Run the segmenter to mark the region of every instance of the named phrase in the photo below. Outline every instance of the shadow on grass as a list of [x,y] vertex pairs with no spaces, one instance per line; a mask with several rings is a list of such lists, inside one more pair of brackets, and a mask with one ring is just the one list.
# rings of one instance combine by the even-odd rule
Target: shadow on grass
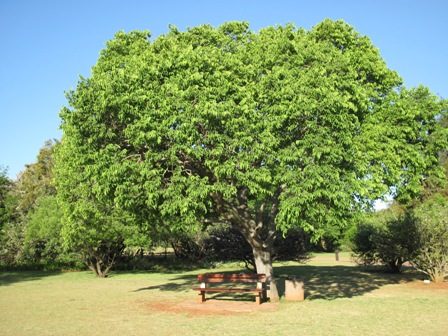
[[33,281],[40,280],[47,277],[54,276],[60,274],[60,272],[54,271],[2,271],[0,274],[0,286],[7,286],[11,285],[15,283]]
[[191,290],[195,284],[197,279],[197,275],[182,275],[169,279],[169,282],[158,285],[150,286],[137,289],[132,292],[148,291],[153,290],[168,291],[179,292],[184,291]]
[[[171,279],[173,282],[168,283],[156,286],[151,286],[137,289],[132,292],[136,292],[150,290],[156,290],[176,292],[191,292],[191,299],[200,294],[196,291],[192,289],[197,286],[196,279],[197,281],[197,276],[183,276],[175,279]],[[212,300],[221,301],[253,302],[255,302],[255,298],[253,294],[247,293],[206,293],[206,301]]]
[[[150,286],[137,289],[132,292],[135,292],[157,290],[163,291],[178,292],[191,292],[193,296],[199,293],[193,290],[193,288],[198,286],[197,279],[197,275],[193,274],[194,275],[182,275],[175,277],[169,279],[169,282],[158,285]],[[214,299],[212,300],[231,301],[235,301],[248,302],[255,301],[253,294],[247,293],[207,293],[207,300]],[[230,284],[220,284],[220,287],[227,286],[233,286]],[[239,287],[249,286],[251,285],[245,284],[238,284]],[[222,273],[236,273],[234,272],[222,272],[216,271]]]
[[[391,274],[378,271],[366,271],[363,267],[338,265],[332,266],[293,265],[295,266],[276,266],[275,271],[278,277],[278,284],[279,294],[283,297],[285,289],[284,283],[285,277],[293,277],[302,279],[304,282],[306,300],[315,300],[319,299],[330,300],[342,298],[350,298],[363,295],[387,285],[404,283],[416,281],[422,277],[420,275],[405,268],[403,273],[399,274]],[[177,292],[191,291],[193,294],[192,288],[197,285],[197,275],[180,275],[175,277],[170,278],[169,282],[157,285],[137,289],[133,292],[155,290]],[[253,294],[227,293],[207,293],[207,299],[243,301],[254,301]]]
[[[376,271],[366,271],[363,267],[335,265],[337,266],[319,266],[301,265],[299,266],[284,266],[276,267],[276,274],[282,278],[289,276],[299,278],[304,281],[305,295],[305,300],[314,300],[319,299],[332,300],[340,298],[349,298],[366,294],[387,285],[405,283],[414,281],[422,277],[414,272],[404,269],[404,272],[399,274],[393,274]],[[284,281],[280,281],[279,288],[280,293],[284,294]]]

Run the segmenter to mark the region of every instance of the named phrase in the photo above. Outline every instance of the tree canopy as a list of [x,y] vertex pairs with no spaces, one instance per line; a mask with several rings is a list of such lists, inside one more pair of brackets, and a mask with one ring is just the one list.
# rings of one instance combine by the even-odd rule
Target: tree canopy
[[269,27],[253,33],[246,22],[228,22],[217,28],[207,25],[189,28],[184,33],[172,26],[167,34],[151,40],[149,31],[118,32],[102,52],[90,78],[81,78],[76,89],[67,94],[70,107],[61,111],[63,139],[57,154],[56,173],[59,196],[67,205],[68,222],[77,223],[87,214],[79,209],[87,202],[130,213],[136,221],[150,225],[165,223],[172,229],[203,223],[227,222],[239,230],[252,246],[258,273],[273,274],[270,255],[275,235],[298,225],[318,237],[339,230],[350,216],[372,206],[374,200],[395,189],[404,201],[419,191],[428,173],[441,174],[437,165],[437,153],[446,143],[446,132],[442,133],[434,117],[446,112],[446,104],[423,87],[408,90],[401,86],[401,79],[395,71],[390,70],[371,41],[344,22],[326,20],[308,31],[292,25]]

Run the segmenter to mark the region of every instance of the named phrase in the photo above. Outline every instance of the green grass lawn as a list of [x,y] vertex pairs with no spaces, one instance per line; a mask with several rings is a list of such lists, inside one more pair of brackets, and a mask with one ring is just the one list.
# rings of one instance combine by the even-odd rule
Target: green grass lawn
[[425,335],[447,335],[448,325],[448,286],[422,285],[423,277],[409,270],[402,275],[365,272],[350,262],[347,254],[342,254],[339,262],[335,261],[333,254],[319,254],[305,264],[281,263],[274,265],[279,276],[295,275],[305,280],[306,299],[302,302],[287,302],[283,300],[279,304],[265,303],[260,306],[255,305],[253,299],[237,295],[233,297],[218,295],[201,305],[196,303],[196,293],[190,289],[195,285],[197,274],[203,272],[242,271],[235,266],[228,265],[220,269],[162,273],[151,272],[131,273],[116,272],[106,279],[98,279],[88,272],[0,272],[0,335],[213,335]]

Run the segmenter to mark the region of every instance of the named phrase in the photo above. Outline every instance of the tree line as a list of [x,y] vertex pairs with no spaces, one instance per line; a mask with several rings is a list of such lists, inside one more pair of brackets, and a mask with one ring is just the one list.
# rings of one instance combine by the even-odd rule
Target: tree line
[[[67,250],[77,251],[84,262],[97,274],[105,274],[127,247],[141,247],[168,237],[193,237],[208,230],[221,239],[236,233],[248,248],[250,261],[256,272],[267,274],[273,301],[277,295],[273,262],[286,237],[296,236],[296,248],[324,240],[339,245],[348,231],[355,238],[354,227],[366,213],[372,212],[374,200],[389,194],[401,205],[416,224],[420,213],[417,205],[430,199],[442,205],[447,195],[438,197],[447,179],[439,159],[448,146],[446,125],[447,101],[437,97],[423,86],[407,89],[397,73],[389,69],[372,42],[345,22],[325,20],[308,31],[292,25],[269,27],[253,33],[246,22],[228,22],[217,28],[207,25],[189,28],[184,33],[171,25],[168,34],[152,39],[149,31],[118,32],[113,40],[107,42],[89,78],[80,78],[76,89],[67,93],[68,106],[61,110],[63,138],[53,149],[51,186],[40,192],[39,203],[54,208],[60,223],[60,244]],[[29,218],[49,218],[48,212],[39,214],[35,203]],[[23,213],[7,212],[2,217],[27,216],[29,209]],[[176,253],[193,252],[185,243]],[[34,230],[33,237],[45,231]]]

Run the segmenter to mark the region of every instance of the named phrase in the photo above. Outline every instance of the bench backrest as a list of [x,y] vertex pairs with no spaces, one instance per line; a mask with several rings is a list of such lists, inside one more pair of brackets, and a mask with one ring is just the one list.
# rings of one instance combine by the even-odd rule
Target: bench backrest
[[249,283],[266,282],[266,274],[238,274],[216,273],[208,273],[204,274],[198,274],[198,282],[207,283]]

